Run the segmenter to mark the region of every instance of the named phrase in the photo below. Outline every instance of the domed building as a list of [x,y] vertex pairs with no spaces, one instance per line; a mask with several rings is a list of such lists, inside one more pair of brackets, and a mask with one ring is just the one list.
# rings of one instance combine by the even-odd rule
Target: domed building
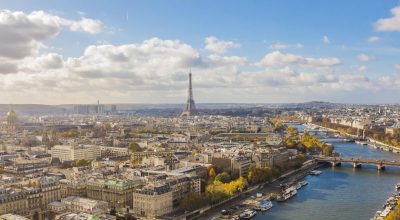
[[7,130],[11,132],[12,132],[16,131],[17,119],[17,115],[14,110],[12,105],[10,105],[9,110],[7,114]]

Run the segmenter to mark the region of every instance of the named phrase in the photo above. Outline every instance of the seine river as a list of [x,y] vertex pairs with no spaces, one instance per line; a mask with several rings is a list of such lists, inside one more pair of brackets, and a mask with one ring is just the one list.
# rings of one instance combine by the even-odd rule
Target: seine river
[[[340,167],[325,167],[320,169],[323,173],[319,176],[309,176],[304,179],[310,183],[308,185],[299,190],[297,195],[293,198],[283,203],[274,203],[274,207],[267,212],[258,214],[255,219],[261,220],[265,219],[286,220],[309,220],[313,219],[334,220],[340,219],[353,220],[367,220],[371,218],[377,210],[380,210],[384,202],[394,190],[394,186],[400,181],[400,168],[388,167],[383,171],[376,170],[375,166],[363,165],[362,168],[354,168],[349,164],[344,164]],[[340,152],[343,156],[358,157],[383,158],[387,160],[400,160],[400,155],[395,154],[381,150],[377,150],[369,146],[363,146],[352,143],[333,143],[336,152]]]

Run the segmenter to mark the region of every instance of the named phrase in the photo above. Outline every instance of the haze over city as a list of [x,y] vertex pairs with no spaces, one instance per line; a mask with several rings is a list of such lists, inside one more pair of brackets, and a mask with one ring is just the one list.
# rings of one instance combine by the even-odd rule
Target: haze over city
[[1,1],[0,22],[0,91],[2,95],[1,103],[73,104],[84,103],[94,103],[99,99],[104,103],[180,103],[185,100],[188,71],[192,71],[196,100],[200,103],[274,103],[299,102],[317,100],[344,103],[398,103],[400,86],[399,38],[400,24],[400,7],[397,1],[282,1],[255,1],[250,3],[246,1],[136,1],[111,4],[107,1],[17,1]]

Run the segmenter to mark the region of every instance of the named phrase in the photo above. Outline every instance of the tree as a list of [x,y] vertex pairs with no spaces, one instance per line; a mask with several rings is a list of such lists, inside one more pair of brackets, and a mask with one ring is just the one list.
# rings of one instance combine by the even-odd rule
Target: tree
[[271,168],[267,167],[258,167],[252,166],[250,169],[247,177],[248,181],[254,184],[271,181],[272,179],[272,172]]
[[80,136],[80,133],[75,129],[71,129],[71,130],[65,132],[61,135],[65,138],[76,138]]
[[223,200],[229,197],[229,195],[227,194],[222,190],[216,188],[214,184],[211,184],[206,187],[206,195],[211,201],[215,203]]
[[305,156],[301,154],[300,154],[298,155],[297,155],[295,159],[293,161],[293,167],[296,169],[300,168],[306,160],[307,160]]
[[117,212],[115,208],[116,207],[112,207],[110,210],[110,215],[116,216]]
[[219,181],[223,183],[227,183],[231,181],[231,179],[230,175],[226,172],[223,172],[219,174],[215,177],[215,181]]
[[242,177],[239,178],[228,183],[223,183],[219,181],[214,181],[207,185],[206,190],[206,196],[213,202],[218,202],[230,197],[234,195],[234,194],[238,192],[242,192],[247,186],[247,181]]
[[128,147],[129,151],[134,152],[132,153],[137,152],[141,152],[144,150],[135,142],[131,142]]
[[213,167],[211,167],[209,171],[209,177],[213,179],[216,177],[216,173]]
[[275,119],[273,120],[272,121],[274,125],[274,131],[279,132],[283,131],[284,127],[283,125],[279,120]]
[[325,144],[322,148],[322,154],[325,156],[331,156],[333,152],[333,147],[329,145],[327,145]]
[[83,159],[81,159],[76,161],[75,161],[74,165],[78,167],[85,166],[89,165],[90,163],[91,162]]
[[290,126],[288,126],[287,130],[288,136],[293,137],[297,137],[299,133],[297,128]]
[[195,193],[191,192],[191,193],[186,194],[180,202],[179,204],[180,208],[186,211],[192,211],[198,209],[202,207],[207,203],[206,199],[202,197],[197,193]]
[[286,142],[286,147],[290,148],[294,148],[296,146],[296,142],[292,139],[287,139]]

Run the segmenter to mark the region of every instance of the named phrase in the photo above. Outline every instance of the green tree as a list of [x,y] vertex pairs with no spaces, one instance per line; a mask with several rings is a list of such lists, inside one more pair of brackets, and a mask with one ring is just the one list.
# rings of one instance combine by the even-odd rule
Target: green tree
[[221,173],[217,175],[216,174],[215,181],[219,181],[223,183],[227,183],[231,181],[231,179],[230,175],[226,172],[223,172]]

